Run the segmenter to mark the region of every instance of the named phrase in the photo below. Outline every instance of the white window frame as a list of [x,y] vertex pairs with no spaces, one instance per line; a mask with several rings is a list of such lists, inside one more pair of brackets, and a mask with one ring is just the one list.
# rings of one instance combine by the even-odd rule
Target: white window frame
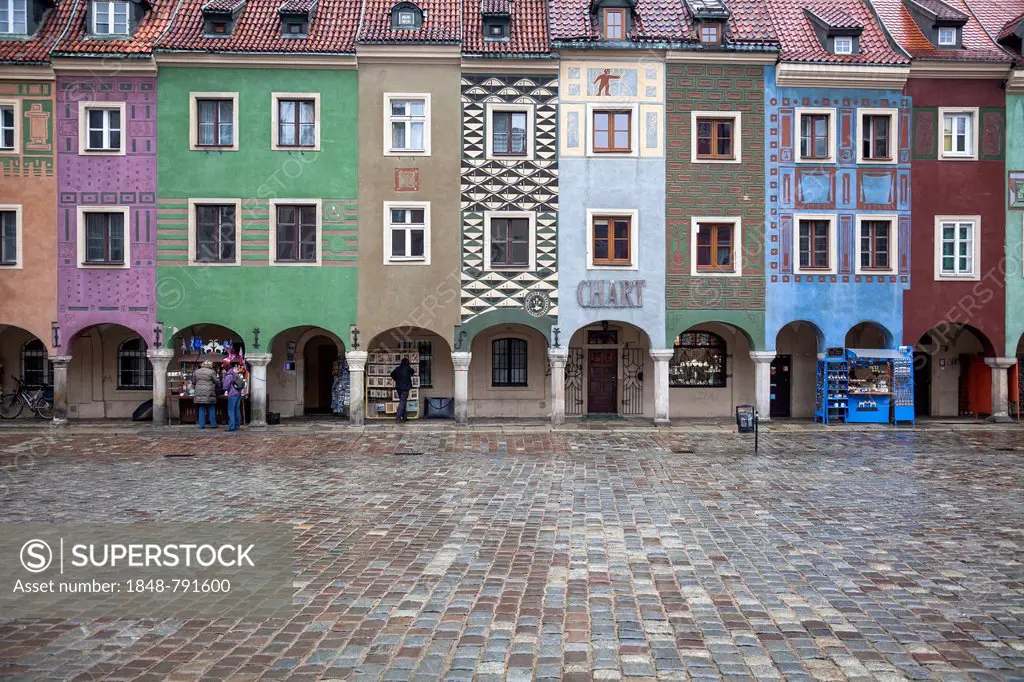
[[8,20],[8,26],[11,30],[5,31],[0,25],[0,35],[26,35],[28,26],[29,0],[20,0],[24,5],[23,10],[25,13],[25,30],[21,31],[14,30],[14,4],[19,0],[0,0],[0,3],[7,4]]
[[[126,103],[110,101],[84,101],[79,103],[79,155],[114,156],[126,156],[127,136]],[[88,117],[89,111],[94,109],[119,110],[121,126],[120,145],[119,149],[105,150],[93,150],[88,148],[88,136],[89,132]]]
[[[857,133],[855,137],[857,150],[857,163],[875,165],[894,165],[898,163],[899,115],[899,110],[894,108],[863,108],[858,110],[857,119]],[[888,116],[890,120],[889,135],[889,159],[873,159],[865,158],[863,154],[863,133],[865,124],[864,120],[866,116]]]
[[[802,274],[810,276],[819,275],[833,275],[837,273],[838,254],[839,246],[837,239],[837,226],[838,220],[836,214],[822,213],[801,213],[792,215],[792,228],[791,241],[793,257],[793,274]],[[829,221],[829,265],[827,269],[802,269],[800,265],[800,247],[799,243],[800,233],[800,224],[802,220],[817,221]]]
[[[531,105],[496,103],[487,103],[486,108],[486,158],[495,160],[511,162],[522,161],[533,161],[535,152],[535,131],[534,127],[535,115],[535,108]],[[496,112],[526,113],[526,153],[522,155],[495,155],[493,151],[493,144],[492,135],[494,128],[493,119]],[[387,128],[390,135],[390,123]]]
[[[869,276],[877,275],[884,276],[897,275],[899,260],[899,217],[895,214],[858,214],[856,218],[855,235],[855,274]],[[884,270],[876,269],[863,269],[861,265],[861,247],[862,225],[866,221],[886,221],[890,223],[889,246],[889,268]]]
[[[834,54],[839,55],[852,55],[854,47],[854,38],[850,36],[835,36],[833,39]],[[840,50],[840,41],[843,41],[843,45],[848,45],[848,49]]]
[[9,264],[0,264],[0,272],[7,270],[19,270],[24,268],[23,254],[23,206],[20,204],[0,204],[0,211],[7,212],[12,211],[15,213],[16,247],[16,257],[14,262]]
[[[690,275],[694,277],[740,277],[743,273],[743,241],[742,218],[727,216],[700,216],[691,218],[690,241]],[[733,224],[733,238],[734,270],[730,272],[706,272],[698,270],[697,261],[697,234],[701,223],[726,224]]]
[[[82,269],[98,269],[102,270],[121,269],[128,269],[131,265],[131,229],[130,206],[112,206],[92,205],[90,206],[78,206],[76,212],[77,268]],[[90,213],[123,213],[124,245],[124,253],[123,264],[99,264],[86,262],[86,216]]]
[[[536,270],[536,212],[510,211],[484,211],[484,271],[515,272],[531,272]],[[528,241],[528,266],[500,266],[492,269],[491,260],[491,223],[492,219],[527,219],[529,232]]]
[[[430,201],[384,201],[383,206],[383,264],[394,266],[414,266],[431,265],[431,226]],[[396,258],[391,256],[392,246],[391,213],[392,209],[422,209],[424,213],[424,253],[422,258],[408,257],[402,257]]]
[[[270,198],[269,203],[269,225],[268,258],[270,266],[279,267],[318,267],[322,265],[323,236],[322,231],[322,200],[309,198]],[[316,261],[302,262],[276,261],[277,205],[293,205],[316,206]],[[238,258],[240,258],[243,242],[241,238],[241,224],[242,220],[239,213],[239,223]],[[212,203],[214,200],[206,200]]]
[[[958,216],[950,215],[936,215],[934,221],[934,277],[935,281],[980,281],[981,215],[962,215]],[[972,273],[968,275],[946,274],[942,273],[942,224],[951,222],[964,223],[973,223],[972,244]]]
[[[277,151],[305,152],[320,151],[321,145],[321,113],[320,92],[271,92],[272,132],[272,142],[271,149]],[[314,115],[315,119],[314,132],[314,146],[296,146],[292,145],[282,146],[279,142],[279,100],[314,100]],[[237,118],[237,105],[235,109]]]
[[0,107],[9,107],[13,109],[13,131],[14,143],[12,148],[0,148],[0,155],[20,155],[21,151],[22,123],[22,103],[21,99],[0,99]]
[[[796,163],[815,164],[835,164],[837,160],[837,141],[836,137],[837,125],[837,110],[833,108],[796,108],[794,114],[795,125],[794,132],[794,159]],[[802,124],[802,117],[807,114],[827,114],[829,118],[829,156],[825,159],[804,159],[801,152]]]
[[[602,103],[598,104],[588,103],[586,111],[586,121],[582,131],[586,136],[586,152],[587,156],[603,158],[626,158],[639,157],[640,147],[639,143],[640,115],[639,104],[631,104],[623,102],[618,104],[608,103]],[[631,111],[630,152],[595,152],[593,146],[594,113],[602,111]]]
[[[190,117],[189,121],[190,129],[190,150],[216,152],[239,151],[239,115],[238,102],[239,96],[238,92],[190,92]],[[198,139],[198,101],[207,99],[231,100],[233,104],[233,114],[232,118],[233,132],[233,144],[229,146],[216,146],[200,145]],[[276,104],[273,111],[277,112]],[[319,128],[319,118],[317,124]]]
[[[383,93],[383,119],[384,123],[383,152],[384,156],[406,156],[429,157],[431,153],[431,129],[432,125],[431,108],[431,93]],[[392,100],[409,100],[412,99],[422,99],[424,103],[424,150],[393,149],[392,131],[391,127],[392,121],[391,111],[392,105]],[[410,117],[400,117],[405,119]]]
[[[939,131],[938,156],[939,160],[964,161],[973,161],[978,159],[979,129],[980,107],[948,107],[939,109]],[[945,119],[947,115],[953,116],[965,115],[970,117],[971,127],[968,136],[969,149],[964,152],[944,152],[944,139]]]
[[[242,200],[237,198],[201,198],[188,200],[188,262],[190,266],[211,267],[233,267],[241,265],[242,241]],[[234,205],[236,213],[236,252],[234,262],[223,261],[219,262],[198,261],[196,257],[197,245],[197,207],[210,205]],[[276,210],[273,218],[276,222]],[[274,245],[276,249],[276,239]]]
[[[639,269],[638,238],[640,226],[638,209],[622,209],[618,208],[596,209],[587,208],[586,213],[586,232],[587,236],[586,253],[587,270],[596,271],[635,271]],[[593,223],[595,217],[630,217],[630,265],[595,265],[593,249]]]
[[[939,27],[936,36],[937,45],[941,47],[954,47],[957,45],[957,41],[959,30],[957,27]],[[942,37],[944,31],[951,31],[953,38],[951,42],[943,42]]]
[[[691,111],[691,164],[738,164],[742,162],[742,113],[737,111]],[[700,118],[733,119],[733,143],[734,159],[705,159],[699,158],[697,153],[698,135],[697,125]]]
[[[130,34],[131,30],[131,3],[126,0],[90,0],[91,4],[90,11],[91,19],[90,34],[98,36],[126,36]],[[115,5],[122,4],[126,6],[126,24],[124,33],[116,31],[115,16]],[[98,32],[97,28],[99,9],[103,5],[108,20],[108,24],[111,30],[105,33]]]

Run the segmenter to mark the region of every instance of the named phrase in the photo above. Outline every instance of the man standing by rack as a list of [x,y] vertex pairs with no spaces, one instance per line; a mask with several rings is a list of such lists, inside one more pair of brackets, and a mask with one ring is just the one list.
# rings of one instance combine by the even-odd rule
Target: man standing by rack
[[410,392],[412,388],[412,379],[416,375],[407,357],[402,359],[400,363],[390,374],[395,383],[395,389],[398,393],[399,401],[396,417],[396,422],[407,422],[407,403]]

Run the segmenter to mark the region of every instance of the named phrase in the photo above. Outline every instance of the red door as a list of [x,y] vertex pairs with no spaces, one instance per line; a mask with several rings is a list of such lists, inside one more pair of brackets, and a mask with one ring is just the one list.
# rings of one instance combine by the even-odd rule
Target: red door
[[590,349],[588,359],[588,413],[617,413],[617,378],[618,358],[616,349],[608,350]]

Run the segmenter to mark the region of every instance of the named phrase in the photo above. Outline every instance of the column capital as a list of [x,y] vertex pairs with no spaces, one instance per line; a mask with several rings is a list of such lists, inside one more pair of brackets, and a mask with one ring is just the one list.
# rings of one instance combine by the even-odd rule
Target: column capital
[[468,371],[471,360],[472,354],[471,352],[452,352],[451,355],[453,366],[455,371]]
[[49,359],[55,366],[61,366],[65,367],[69,364],[72,359],[72,355],[57,355],[55,356],[50,356]]
[[568,357],[568,348],[560,348],[556,349],[548,349],[548,356],[549,362],[553,365],[558,365],[563,366],[567,363]]
[[163,348],[147,349],[147,356],[153,364],[163,363],[165,365],[169,363],[173,358],[175,353],[174,349],[170,348],[162,347]]
[[368,358],[368,351],[349,351],[345,353],[345,361],[348,363],[350,371],[364,371]]
[[245,361],[254,366],[260,366],[264,367],[268,365],[272,358],[272,353],[252,353],[245,356]]
[[674,349],[651,349],[649,352],[650,357],[656,362],[667,362],[671,360],[674,355]]
[[1008,369],[1017,363],[1017,358],[1013,357],[993,357],[991,358],[985,358],[984,361],[986,365],[993,369]]
[[750,351],[749,354],[750,358],[757,364],[770,364],[776,357],[775,351]]

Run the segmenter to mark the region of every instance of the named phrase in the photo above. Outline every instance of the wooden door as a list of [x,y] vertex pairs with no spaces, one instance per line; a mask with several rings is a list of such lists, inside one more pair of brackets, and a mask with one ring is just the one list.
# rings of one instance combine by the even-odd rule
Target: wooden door
[[588,396],[587,409],[588,413],[617,413],[617,389],[618,355],[616,349],[590,349],[588,356]]

